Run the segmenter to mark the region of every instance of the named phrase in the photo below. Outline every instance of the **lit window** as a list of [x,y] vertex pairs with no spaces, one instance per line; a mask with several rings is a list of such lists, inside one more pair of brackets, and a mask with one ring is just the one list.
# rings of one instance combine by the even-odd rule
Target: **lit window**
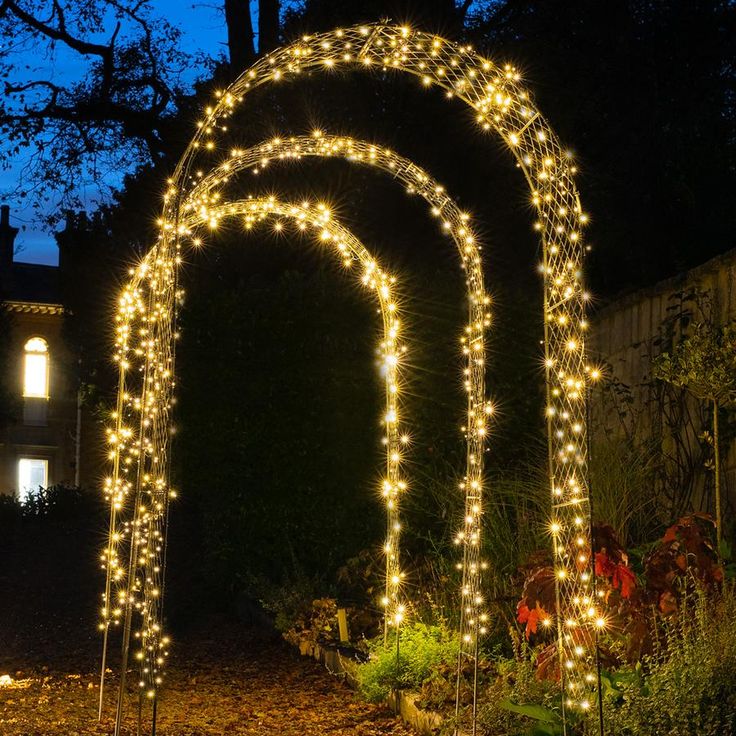
[[44,459],[30,458],[21,458],[18,462],[18,493],[21,501],[25,500],[31,491],[36,491],[40,487],[44,488],[48,486],[48,460]]
[[33,397],[48,398],[48,351],[47,344],[42,338],[34,337],[27,341],[25,345],[24,382],[24,388],[23,393],[24,397]]

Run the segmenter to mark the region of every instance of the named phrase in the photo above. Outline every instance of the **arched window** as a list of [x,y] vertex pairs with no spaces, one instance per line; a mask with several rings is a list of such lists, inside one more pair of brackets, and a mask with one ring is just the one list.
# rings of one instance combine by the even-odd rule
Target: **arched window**
[[23,397],[29,397],[48,398],[49,371],[48,348],[46,341],[39,337],[35,337],[28,340],[25,345]]

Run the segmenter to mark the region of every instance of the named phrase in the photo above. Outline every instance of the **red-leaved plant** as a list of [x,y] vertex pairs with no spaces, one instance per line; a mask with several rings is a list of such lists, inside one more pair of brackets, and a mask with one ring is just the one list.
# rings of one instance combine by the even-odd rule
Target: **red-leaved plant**
[[[593,525],[594,565],[598,588],[603,588],[607,600],[615,591],[624,599],[630,598],[636,586],[636,577],[628,565],[628,557],[623,547],[617,540],[613,529],[608,525]],[[557,612],[555,593],[555,575],[551,565],[545,564],[531,568],[525,579],[522,597],[517,606],[517,620],[524,625],[527,639],[538,632],[539,623],[549,626]]]
[[656,605],[662,614],[670,614],[677,611],[680,599],[688,585],[688,580],[696,580],[707,589],[715,588],[722,583],[724,575],[723,568],[719,560],[715,545],[716,531],[714,520],[707,514],[696,513],[683,517],[667,529],[660,543],[648,556],[644,562],[644,572],[647,584],[647,602]]
[[[643,562],[645,576],[639,581],[629,565],[629,557],[610,525],[598,524],[593,526],[594,566],[597,590],[603,594],[607,627],[598,651],[607,663],[619,663],[611,652],[610,644],[616,639],[620,644],[612,649],[622,653],[625,661],[634,662],[651,647],[652,610],[663,616],[676,614],[682,597],[694,582],[711,589],[719,586],[723,579],[723,571],[715,547],[715,524],[710,516],[697,513],[683,517],[667,529],[662,539]],[[522,596],[517,606],[517,621],[523,625],[526,638],[543,642],[545,631],[553,629],[552,624],[557,613],[554,570],[546,559],[528,567],[524,581]],[[537,657],[537,676],[542,677],[559,677],[553,642],[540,651]],[[578,629],[575,636],[591,638],[591,634],[584,629]]]

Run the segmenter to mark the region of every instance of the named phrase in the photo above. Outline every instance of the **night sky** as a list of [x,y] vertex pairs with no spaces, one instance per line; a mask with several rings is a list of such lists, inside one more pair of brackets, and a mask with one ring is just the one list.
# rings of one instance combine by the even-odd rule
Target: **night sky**
[[[152,0],[151,6],[154,11],[166,16],[171,23],[181,28],[184,34],[182,41],[187,50],[193,52],[202,51],[214,57],[226,53],[224,16],[216,3],[198,2],[188,2],[180,0]],[[38,214],[32,207],[13,197],[11,192],[16,184],[24,162],[31,153],[25,152],[17,160],[17,164],[7,171],[0,171],[0,201],[11,206],[11,224],[22,229],[15,242],[22,250],[17,257],[19,261],[37,263],[56,264],[58,259],[57,247],[53,236],[39,220]],[[39,56],[35,64],[44,68],[53,68],[54,77],[67,79],[83,74],[85,67],[79,56],[60,47],[54,58],[46,59]],[[93,210],[97,193],[93,187],[87,187],[84,191],[84,199]],[[192,81],[198,77],[196,70],[192,70]]]

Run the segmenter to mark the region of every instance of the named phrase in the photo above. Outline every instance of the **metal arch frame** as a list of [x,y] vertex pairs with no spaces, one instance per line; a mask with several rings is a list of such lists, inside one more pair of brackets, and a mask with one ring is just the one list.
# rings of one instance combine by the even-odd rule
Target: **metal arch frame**
[[535,227],[540,233],[543,251],[545,350],[551,508],[550,529],[556,573],[557,607],[555,613],[563,697],[563,723],[568,709],[588,710],[591,705],[589,694],[595,682],[594,663],[597,629],[606,623],[595,588],[590,529],[590,505],[586,447],[588,431],[584,399],[594,372],[587,360],[585,344],[587,294],[583,286],[582,265],[586,251],[581,234],[585,221],[574,180],[575,168],[521,83],[519,74],[510,64],[502,68],[475,53],[470,46],[459,46],[437,36],[382,22],[310,36],[267,55],[244,73],[208,107],[196,133],[177,166],[164,198],[160,247],[171,258],[179,249],[181,207],[188,189],[197,182],[191,173],[195,163],[217,150],[219,139],[227,130],[227,120],[249,92],[264,84],[279,83],[311,69],[329,70],[351,66],[385,71],[403,71],[418,77],[427,86],[437,85],[475,110],[480,127],[495,132],[515,158],[526,179],[538,218]]
[[[487,613],[484,609],[481,574],[486,565],[481,556],[484,454],[487,422],[493,408],[485,396],[486,351],[484,333],[490,323],[489,298],[485,290],[481,248],[468,214],[463,212],[445,190],[426,170],[392,150],[373,143],[318,131],[310,135],[278,137],[245,149],[233,149],[224,161],[197,179],[197,183],[188,193],[182,208],[184,213],[194,210],[203,213],[219,201],[228,201],[227,186],[237,174],[248,170],[258,173],[273,163],[291,163],[307,158],[339,158],[352,163],[368,166],[389,174],[406,187],[409,193],[424,198],[433,216],[440,219],[443,232],[452,239],[459,254],[466,279],[468,298],[468,319],[461,341],[465,357],[464,384],[468,399],[464,431],[467,443],[465,475],[459,490],[464,491],[464,514],[455,542],[463,549],[460,616],[461,654],[471,660],[474,673],[477,669],[477,639],[486,632]],[[463,666],[459,660],[458,677]],[[467,431],[475,425],[477,431]]]
[[582,266],[586,250],[581,233],[587,219],[582,211],[574,179],[575,167],[521,83],[520,76],[511,64],[501,67],[475,53],[471,46],[460,46],[438,36],[399,26],[382,23],[353,27],[305,37],[262,58],[235,81],[207,108],[193,139],[178,164],[170,184],[164,212],[171,221],[187,190],[197,183],[191,174],[195,161],[210,166],[231,115],[251,91],[265,84],[279,84],[311,70],[333,70],[351,67],[408,73],[420,78],[425,87],[438,86],[474,109],[480,127],[495,133],[514,156],[527,181],[538,217],[535,227],[540,233],[543,252],[545,351],[551,506],[550,529],[556,574],[557,604],[556,619],[563,699],[563,722],[567,709],[590,710],[590,689],[596,682],[594,662],[598,627],[605,623],[595,589],[590,528],[590,506],[587,461],[587,422],[585,400],[592,371],[585,348],[587,294],[583,285]]
[[[168,472],[169,421],[175,383],[173,365],[177,302],[180,296],[176,278],[182,259],[178,251],[172,258],[158,242],[134,271],[119,300],[115,359],[119,366],[118,402],[108,434],[112,472],[105,485],[110,505],[109,541],[102,558],[107,573],[101,625],[104,635],[99,712],[101,717],[109,626],[123,624],[123,653],[117,701],[115,734],[121,733],[131,635],[137,640],[136,656],[141,666],[140,688],[155,704],[170,643],[162,627],[166,541],[169,499],[176,495],[171,491]],[[400,522],[399,499],[408,487],[402,468],[402,451],[400,369],[405,348],[401,341],[401,325],[395,278],[383,270],[362,243],[348,230],[333,219],[325,205],[291,204],[271,196],[249,198],[210,209],[205,217],[194,211],[180,221],[177,234],[198,246],[197,230],[216,227],[222,218],[242,217],[247,230],[272,217],[293,221],[298,229],[313,234],[322,243],[330,244],[348,269],[356,263],[362,267],[361,284],[376,294],[382,318],[382,338],[379,346],[385,390],[384,439],[386,459],[381,491],[387,508],[385,605],[387,626],[399,626],[405,611],[401,590],[403,579],[399,557]],[[134,611],[141,617],[141,627],[134,635],[131,627]]]

